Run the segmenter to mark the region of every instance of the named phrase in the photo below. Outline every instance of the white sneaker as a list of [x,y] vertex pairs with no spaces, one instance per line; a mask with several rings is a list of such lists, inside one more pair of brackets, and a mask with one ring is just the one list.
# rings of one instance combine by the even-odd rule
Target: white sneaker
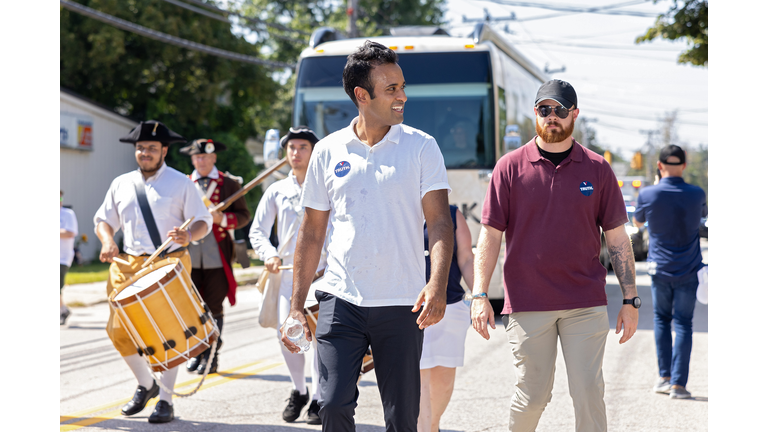
[[672,388],[672,386],[669,379],[665,378],[659,378],[658,382],[655,384],[653,388],[654,392],[664,394],[669,394]]
[[670,398],[675,399],[688,399],[692,397],[691,393],[687,391],[684,387],[672,387],[670,393],[669,391]]

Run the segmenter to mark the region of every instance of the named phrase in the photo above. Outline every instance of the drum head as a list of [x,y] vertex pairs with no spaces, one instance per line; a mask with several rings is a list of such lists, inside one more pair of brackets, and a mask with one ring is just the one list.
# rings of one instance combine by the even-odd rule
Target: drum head
[[130,297],[152,286],[168,274],[171,273],[176,265],[176,263],[171,263],[155,270],[142,277],[124,289],[115,297],[114,301],[119,301]]

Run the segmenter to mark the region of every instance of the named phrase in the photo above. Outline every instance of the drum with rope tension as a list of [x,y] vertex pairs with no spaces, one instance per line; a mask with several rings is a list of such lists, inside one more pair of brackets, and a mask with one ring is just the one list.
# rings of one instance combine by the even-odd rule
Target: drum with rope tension
[[207,305],[202,300],[187,271],[178,258],[168,258],[141,270],[115,289],[109,296],[109,303],[138,350],[146,358],[153,372],[161,372],[182,364],[206,350],[218,339],[219,331]]

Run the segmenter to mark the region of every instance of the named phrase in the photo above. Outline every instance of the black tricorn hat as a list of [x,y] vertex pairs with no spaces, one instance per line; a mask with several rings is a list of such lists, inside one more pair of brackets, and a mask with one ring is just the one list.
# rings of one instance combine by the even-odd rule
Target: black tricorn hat
[[156,141],[161,142],[164,146],[176,142],[184,142],[187,140],[180,135],[172,131],[161,122],[153,120],[139,122],[141,123],[131,130],[129,134],[119,139],[121,142],[134,144],[141,141]]
[[180,153],[186,155],[190,156],[198,154],[206,154],[217,153],[226,150],[226,146],[224,144],[208,139],[202,138],[204,139],[198,139],[193,141],[186,146],[180,149]]
[[313,147],[319,140],[315,132],[310,129],[306,126],[302,126],[294,127],[289,128],[289,133],[284,136],[280,139],[280,144],[281,148],[285,148],[289,140],[294,139],[303,139],[308,140]]

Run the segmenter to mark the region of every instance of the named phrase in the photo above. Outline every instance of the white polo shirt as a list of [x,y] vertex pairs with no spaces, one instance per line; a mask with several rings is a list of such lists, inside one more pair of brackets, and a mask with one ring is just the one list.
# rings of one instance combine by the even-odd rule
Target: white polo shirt
[[423,242],[423,228],[424,218],[421,200],[427,192],[443,189],[450,190],[443,158],[435,139],[424,132],[402,124],[393,126],[383,139],[371,148],[359,140],[353,129],[358,120],[357,116],[349,126],[328,136],[317,143],[312,154],[303,188],[301,205],[321,211],[330,211],[330,225],[327,256],[328,266],[323,277],[312,285],[318,290],[327,292],[358,306],[412,306],[426,282]]

